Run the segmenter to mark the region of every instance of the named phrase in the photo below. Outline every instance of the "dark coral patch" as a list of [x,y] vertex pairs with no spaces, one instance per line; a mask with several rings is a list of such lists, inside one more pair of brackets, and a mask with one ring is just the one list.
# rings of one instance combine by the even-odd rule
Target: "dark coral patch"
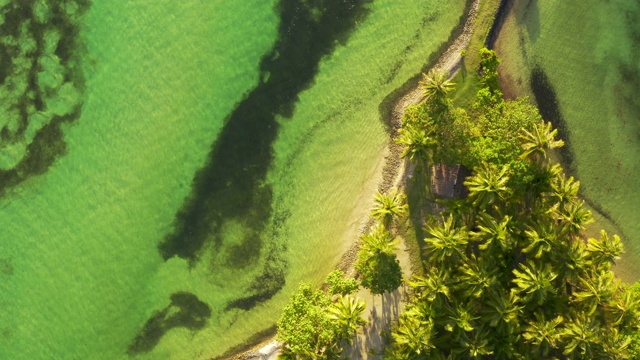
[[208,305],[200,300],[193,294],[185,292],[179,292],[171,295],[171,302],[168,306],[161,310],[156,312],[148,319],[143,328],[130,345],[128,349],[128,354],[132,355],[149,352],[156,346],[164,335],[171,329],[181,327],[194,331],[201,329],[206,325],[211,315],[211,311]]

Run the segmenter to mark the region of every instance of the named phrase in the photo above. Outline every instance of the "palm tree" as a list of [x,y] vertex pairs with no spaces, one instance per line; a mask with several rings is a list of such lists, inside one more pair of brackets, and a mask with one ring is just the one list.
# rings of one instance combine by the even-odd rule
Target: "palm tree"
[[446,98],[449,92],[455,88],[455,84],[449,80],[449,77],[447,72],[441,69],[431,69],[428,74],[423,74],[423,78],[419,83],[420,88],[423,90],[423,95],[427,101],[432,101],[439,104],[442,104]]
[[520,136],[523,141],[522,148],[523,149],[522,158],[530,158],[535,162],[542,165],[543,159],[547,160],[547,155],[546,150],[557,148],[564,146],[564,141],[555,139],[557,133],[557,129],[552,130],[552,126],[550,122],[541,121],[541,124],[535,125],[532,132],[522,129],[522,133]]
[[520,297],[525,305],[530,303],[534,304],[541,305],[546,301],[548,296],[556,292],[552,282],[558,276],[551,268],[549,264],[545,264],[541,266],[537,266],[533,262],[529,261],[527,263],[519,265],[521,270],[516,269],[512,271],[515,277],[512,281],[517,287],[513,289]]
[[425,170],[428,170],[428,165],[431,161],[433,153],[433,150],[437,144],[437,140],[432,131],[417,124],[407,124],[402,128],[400,129],[398,135],[399,135],[395,141],[404,147],[401,158],[407,158],[415,165],[419,167],[424,167]]
[[602,346],[607,359],[618,360],[628,359],[630,358],[627,350],[632,342],[631,338],[627,336],[621,336],[620,332],[616,328],[612,328],[607,333],[603,340]]
[[405,198],[404,194],[400,194],[396,188],[388,194],[384,194],[380,192],[375,195],[375,204],[371,216],[380,221],[384,225],[387,230],[389,230],[394,220],[400,218],[406,214],[409,206],[403,202],[405,202]]
[[614,235],[611,239],[606,232],[602,229],[600,240],[593,238],[588,239],[586,248],[589,257],[594,264],[600,264],[606,268],[610,268],[624,251],[623,245],[618,235]]
[[618,288],[618,285],[615,281],[613,272],[609,271],[603,271],[581,279],[580,280],[579,291],[574,292],[574,298],[576,302],[584,304],[589,315],[593,315],[599,306],[608,305],[612,298]]
[[348,295],[346,296],[340,296],[337,301],[328,308],[329,318],[337,323],[340,329],[339,335],[341,339],[346,339],[350,344],[354,334],[358,327],[367,323],[362,317],[366,308],[365,303],[362,299],[357,299]]
[[386,230],[382,224],[378,223],[372,227],[368,234],[363,235],[361,238],[361,246],[360,251],[365,258],[375,258],[384,255],[393,255],[397,249],[397,245],[399,244],[399,240],[393,239],[390,233]]
[[625,291],[617,298],[613,305],[609,314],[613,317],[611,323],[615,325],[622,325],[627,326],[640,318],[640,298],[635,298],[630,291]]
[[[480,250],[488,250],[489,253],[500,253],[510,251],[514,245],[514,241],[509,231],[509,227],[512,217],[510,216],[504,216],[501,221],[498,221],[493,217],[485,213],[481,213],[478,217],[478,221],[476,225],[478,230],[470,233],[474,239],[480,242],[479,247]],[[495,252],[491,250],[495,248]]]
[[562,232],[572,238],[580,234],[581,231],[585,230],[587,225],[593,222],[592,213],[588,209],[584,207],[584,201],[579,202],[575,201],[564,207],[564,211],[560,211],[557,207],[554,209],[556,218],[560,221]]
[[426,230],[431,236],[424,239],[426,243],[426,247],[429,252],[430,261],[434,263],[439,263],[458,264],[458,261],[464,258],[468,240],[468,233],[463,229],[455,226],[453,216],[449,214],[449,217],[440,224],[436,226],[429,226]]
[[579,312],[575,317],[567,322],[562,333],[562,341],[565,343],[564,354],[573,358],[586,359],[593,359],[597,357],[598,350],[600,343],[600,339],[599,332],[602,327],[595,318],[590,316],[583,312]]
[[468,263],[463,264],[462,268],[462,272],[459,276],[459,282],[461,286],[462,293],[469,298],[479,298],[487,292],[492,287],[497,283],[496,275],[497,269],[488,265],[485,261],[478,260],[475,256],[471,256]]
[[484,163],[477,168],[474,174],[466,179],[464,183],[467,187],[469,191],[469,197],[474,200],[474,205],[484,209],[500,200],[505,200],[511,192],[507,184],[509,178],[508,174],[509,168],[507,164],[500,169],[493,165]]
[[557,204],[561,212],[567,204],[571,203],[576,201],[578,197],[578,193],[580,185],[580,181],[575,181],[573,177],[566,178],[563,173],[563,175],[559,176],[553,181],[551,185],[553,189],[551,195],[557,200]]
[[560,340],[561,334],[559,326],[563,321],[562,316],[558,316],[550,320],[546,320],[542,313],[535,313],[535,320],[530,321],[528,326],[525,328],[522,336],[526,342],[532,345],[535,354],[544,358],[547,358],[550,350],[556,348]]
[[463,347],[467,348],[466,354],[472,359],[484,359],[488,355],[492,355],[494,351],[492,346],[490,345],[489,340],[491,337],[491,329],[483,326],[476,330],[471,333],[471,336],[464,338],[461,342]]
[[517,304],[520,302],[518,296],[514,293],[508,293],[504,291],[498,292],[491,292],[486,303],[486,305],[482,311],[482,317],[491,327],[495,328],[502,333],[509,334],[515,334],[519,327],[518,315],[520,317],[523,306]]
[[432,342],[433,332],[433,323],[430,318],[426,318],[414,307],[404,312],[401,317],[399,325],[396,331],[392,333],[392,337],[399,346],[412,355],[423,356],[428,356],[431,350],[435,347]]
[[[592,266],[587,253],[585,244],[581,241],[569,241],[571,242],[560,243],[556,251],[553,251],[554,263],[559,264],[559,271],[562,276],[560,277],[567,279],[568,284],[577,284]],[[569,285],[570,287],[569,291],[571,291],[571,285]]]
[[415,275],[413,276],[414,280],[409,282],[410,286],[416,290],[416,292],[421,299],[425,299],[429,303],[434,303],[437,305],[441,305],[445,300],[451,296],[449,280],[449,274],[446,269],[432,267],[426,276]]
[[361,282],[362,286],[368,289],[374,294],[380,294],[397,289],[401,285],[402,279],[402,270],[395,254],[399,240],[393,240],[391,236],[384,226],[379,223],[372,228],[369,234],[365,235],[361,238],[361,245],[355,267],[362,277]]
[[537,223],[533,226],[528,226],[528,229],[524,231],[528,245],[523,250],[524,253],[532,254],[536,258],[540,258],[544,255],[550,253],[554,248],[558,241],[556,230],[553,223],[543,221]]

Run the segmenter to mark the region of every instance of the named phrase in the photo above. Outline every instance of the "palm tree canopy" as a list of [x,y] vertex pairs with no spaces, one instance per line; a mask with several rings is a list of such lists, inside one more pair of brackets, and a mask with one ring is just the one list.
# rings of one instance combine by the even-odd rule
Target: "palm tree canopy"
[[419,85],[422,90],[426,100],[442,101],[446,98],[449,92],[455,88],[455,84],[449,80],[449,76],[446,71],[439,69],[432,69],[427,74],[423,74],[423,79],[419,83]]
[[557,135],[557,129],[552,129],[551,123],[542,121],[541,123],[535,126],[531,132],[527,131],[526,129],[522,129],[521,139],[523,139],[522,150],[523,148],[522,158],[532,158],[539,161],[540,156],[541,157],[546,160],[547,156],[546,150],[550,149],[559,148],[564,146],[564,141],[554,139]]
[[373,210],[371,214],[374,218],[380,221],[388,228],[395,218],[397,219],[405,215],[408,209],[408,205],[405,202],[405,198],[404,194],[399,193],[397,189],[395,189],[388,194],[384,194],[379,191],[375,196],[375,202]]
[[344,339],[351,340],[351,336],[356,330],[360,326],[364,325],[366,322],[362,317],[365,311],[365,302],[361,299],[357,299],[348,295],[346,296],[340,296],[337,301],[328,308],[329,318],[339,324],[341,329],[341,335]]
[[510,166],[506,165],[499,169],[495,165],[484,163],[477,169],[474,174],[466,179],[464,183],[469,188],[469,197],[474,200],[474,204],[478,205],[482,207],[493,204],[499,200],[504,199],[512,192],[507,185],[509,179],[508,172]]

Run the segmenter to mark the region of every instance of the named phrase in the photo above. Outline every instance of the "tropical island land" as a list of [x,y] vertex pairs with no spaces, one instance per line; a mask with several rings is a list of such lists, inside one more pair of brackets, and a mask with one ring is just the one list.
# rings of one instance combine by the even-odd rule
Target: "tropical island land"
[[[255,1],[231,4],[185,2],[0,0],[0,116],[0,300],[0,357],[13,359],[70,358],[204,359],[215,358],[518,358],[640,358],[639,313],[639,244],[637,156],[638,81],[637,42],[640,7],[632,1],[593,4],[535,0]],[[238,355],[249,344],[272,338],[278,339]],[[592,26],[575,42],[574,33],[586,21]]]

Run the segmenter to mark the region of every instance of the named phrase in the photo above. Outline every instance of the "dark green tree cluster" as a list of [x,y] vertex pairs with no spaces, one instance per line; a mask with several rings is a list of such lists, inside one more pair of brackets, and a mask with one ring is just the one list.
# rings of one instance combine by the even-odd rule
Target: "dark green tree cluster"
[[[313,291],[309,285],[302,284],[284,309],[278,324],[278,339],[284,342],[283,359],[340,359],[345,341],[350,344],[358,328],[366,323],[362,318],[365,308],[365,302],[350,295],[360,287],[356,279],[344,278],[343,271],[337,270],[329,274],[326,279],[328,294],[320,290]],[[402,271],[395,252],[399,241],[390,233],[407,212],[404,196],[395,190],[387,194],[379,193],[375,196],[375,205],[370,215],[378,221],[368,232],[360,237],[360,246],[355,267],[359,274],[361,285],[370,290],[372,294],[382,294],[396,289],[402,284]]]
[[[426,166],[436,161],[456,161],[473,168],[473,174],[464,182],[470,192],[468,198],[451,200],[442,216],[427,220],[425,244],[425,276],[416,276],[411,283],[415,293],[392,336],[394,342],[387,350],[387,357],[393,359],[633,359],[640,323],[640,298],[617,280],[611,268],[624,250],[620,238],[603,233],[597,238],[584,238],[584,231],[593,218],[578,196],[579,182],[565,175],[561,167],[549,160],[549,150],[563,145],[549,123],[542,122],[536,109],[523,100],[503,101],[497,85],[497,59],[491,51],[483,49],[481,70],[482,82],[476,103],[469,112],[454,108],[445,96],[435,105],[433,97],[407,116],[401,141],[410,147],[411,131],[432,138],[413,160]],[[442,128],[457,123],[461,132],[454,127],[448,135]],[[407,156],[418,152],[406,151]]]
[[379,221],[368,231],[360,237],[360,246],[355,267],[361,278],[361,284],[373,294],[378,295],[396,290],[402,284],[402,271],[396,255],[397,246],[399,242],[392,233],[392,230],[399,220],[405,216],[408,208],[403,195],[395,190],[387,194],[378,192],[375,197],[375,205],[370,216]]
[[284,309],[278,324],[277,339],[284,342],[282,358],[287,359],[338,359],[343,351],[343,344],[352,340],[357,329],[366,323],[362,316],[365,310],[365,302],[350,295],[357,290],[358,286],[354,279],[345,279],[343,272],[336,270],[327,277],[329,288],[328,294],[321,290],[312,290],[308,284],[301,284],[297,293],[293,295],[289,303]]

